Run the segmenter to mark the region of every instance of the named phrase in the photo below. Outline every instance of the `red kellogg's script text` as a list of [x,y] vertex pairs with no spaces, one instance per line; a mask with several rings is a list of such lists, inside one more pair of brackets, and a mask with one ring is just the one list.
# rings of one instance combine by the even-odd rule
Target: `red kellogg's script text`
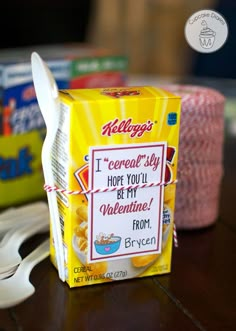
[[103,125],[102,130],[102,135],[105,136],[105,135],[110,136],[114,134],[130,133],[130,138],[137,137],[141,137],[145,132],[149,132],[152,130],[153,126],[154,123],[149,120],[145,123],[138,124],[140,123],[133,124],[131,118],[125,119],[119,122],[118,118],[114,119],[114,120],[107,123]]

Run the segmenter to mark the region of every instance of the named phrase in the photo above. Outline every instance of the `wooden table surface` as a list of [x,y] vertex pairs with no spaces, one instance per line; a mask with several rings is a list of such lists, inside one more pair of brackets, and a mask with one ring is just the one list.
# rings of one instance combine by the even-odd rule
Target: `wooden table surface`
[[[169,275],[151,277],[71,289],[59,280],[57,272],[51,264],[48,258],[35,267],[31,274],[31,280],[36,288],[36,293],[24,302],[12,308],[0,310],[0,331],[75,330],[84,331],[82,330],[125,331],[142,330],[146,331],[171,330],[175,331],[208,330],[217,331],[236,330],[236,218],[235,214],[236,198],[235,190],[236,182],[236,138],[227,138],[225,142],[225,173],[222,183],[219,217],[215,225],[209,228],[196,231],[178,231],[179,247],[173,249],[172,271]],[[21,252],[23,256],[43,239],[43,235],[37,235],[22,246]]]

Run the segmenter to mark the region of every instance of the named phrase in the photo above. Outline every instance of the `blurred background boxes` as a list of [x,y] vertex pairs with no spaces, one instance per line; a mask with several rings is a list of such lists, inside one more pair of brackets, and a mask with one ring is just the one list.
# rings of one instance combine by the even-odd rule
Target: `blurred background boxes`
[[200,0],[196,1],[182,0],[112,0],[108,1],[104,0],[93,0],[94,8],[88,31],[88,40],[95,45],[106,46],[119,52],[128,54],[130,59],[130,65],[129,69],[131,74],[157,74],[160,76],[179,76],[191,74],[195,59],[195,53],[188,45],[184,37],[184,27],[187,20],[193,13],[201,9],[208,8],[214,8],[218,1],[216,0]]
[[94,47],[88,45],[68,44],[63,45],[39,46],[20,48],[16,50],[12,49],[4,50],[0,52],[0,73],[1,103],[3,107],[0,112],[1,116],[1,126],[0,131],[3,135],[16,134],[43,127],[44,125],[42,117],[37,102],[32,81],[30,57],[33,51],[37,51],[47,63],[55,78],[59,89],[124,86],[126,83],[126,77],[128,62],[127,56],[114,54],[107,50]]
[[53,74],[59,89],[75,88],[124,86],[126,85],[128,61],[127,57],[119,54],[115,54],[108,50],[74,43],[75,44],[61,44],[49,46],[39,46],[0,50],[0,149],[0,208],[45,197],[43,190],[43,178],[41,166],[41,149],[45,134],[45,124],[38,105],[32,80],[30,57],[33,51],[37,51],[48,65]]

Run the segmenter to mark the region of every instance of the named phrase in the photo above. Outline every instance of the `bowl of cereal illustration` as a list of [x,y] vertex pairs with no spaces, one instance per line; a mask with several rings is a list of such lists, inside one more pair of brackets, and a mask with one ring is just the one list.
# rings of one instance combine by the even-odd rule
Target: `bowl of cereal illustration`
[[82,264],[86,265],[87,261],[87,248],[86,250],[81,248],[80,243],[80,238],[79,238],[75,235],[74,234],[72,241],[72,243],[73,249],[77,257],[80,261]]
[[96,235],[96,239],[94,242],[95,249],[98,254],[103,255],[109,255],[115,253],[120,248],[121,238],[120,236],[116,236],[113,234],[107,236],[102,233],[100,233],[97,237]]

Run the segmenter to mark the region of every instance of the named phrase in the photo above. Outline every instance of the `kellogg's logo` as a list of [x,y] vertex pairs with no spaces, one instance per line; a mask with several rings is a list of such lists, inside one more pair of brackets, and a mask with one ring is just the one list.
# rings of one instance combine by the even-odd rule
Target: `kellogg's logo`
[[139,123],[133,124],[131,118],[125,119],[119,122],[118,118],[115,119],[103,125],[101,134],[103,135],[101,136],[110,136],[114,134],[124,134],[129,133],[129,134],[131,138],[137,137],[141,137],[145,132],[149,132],[152,130],[153,126],[154,123],[149,120],[145,123]]

